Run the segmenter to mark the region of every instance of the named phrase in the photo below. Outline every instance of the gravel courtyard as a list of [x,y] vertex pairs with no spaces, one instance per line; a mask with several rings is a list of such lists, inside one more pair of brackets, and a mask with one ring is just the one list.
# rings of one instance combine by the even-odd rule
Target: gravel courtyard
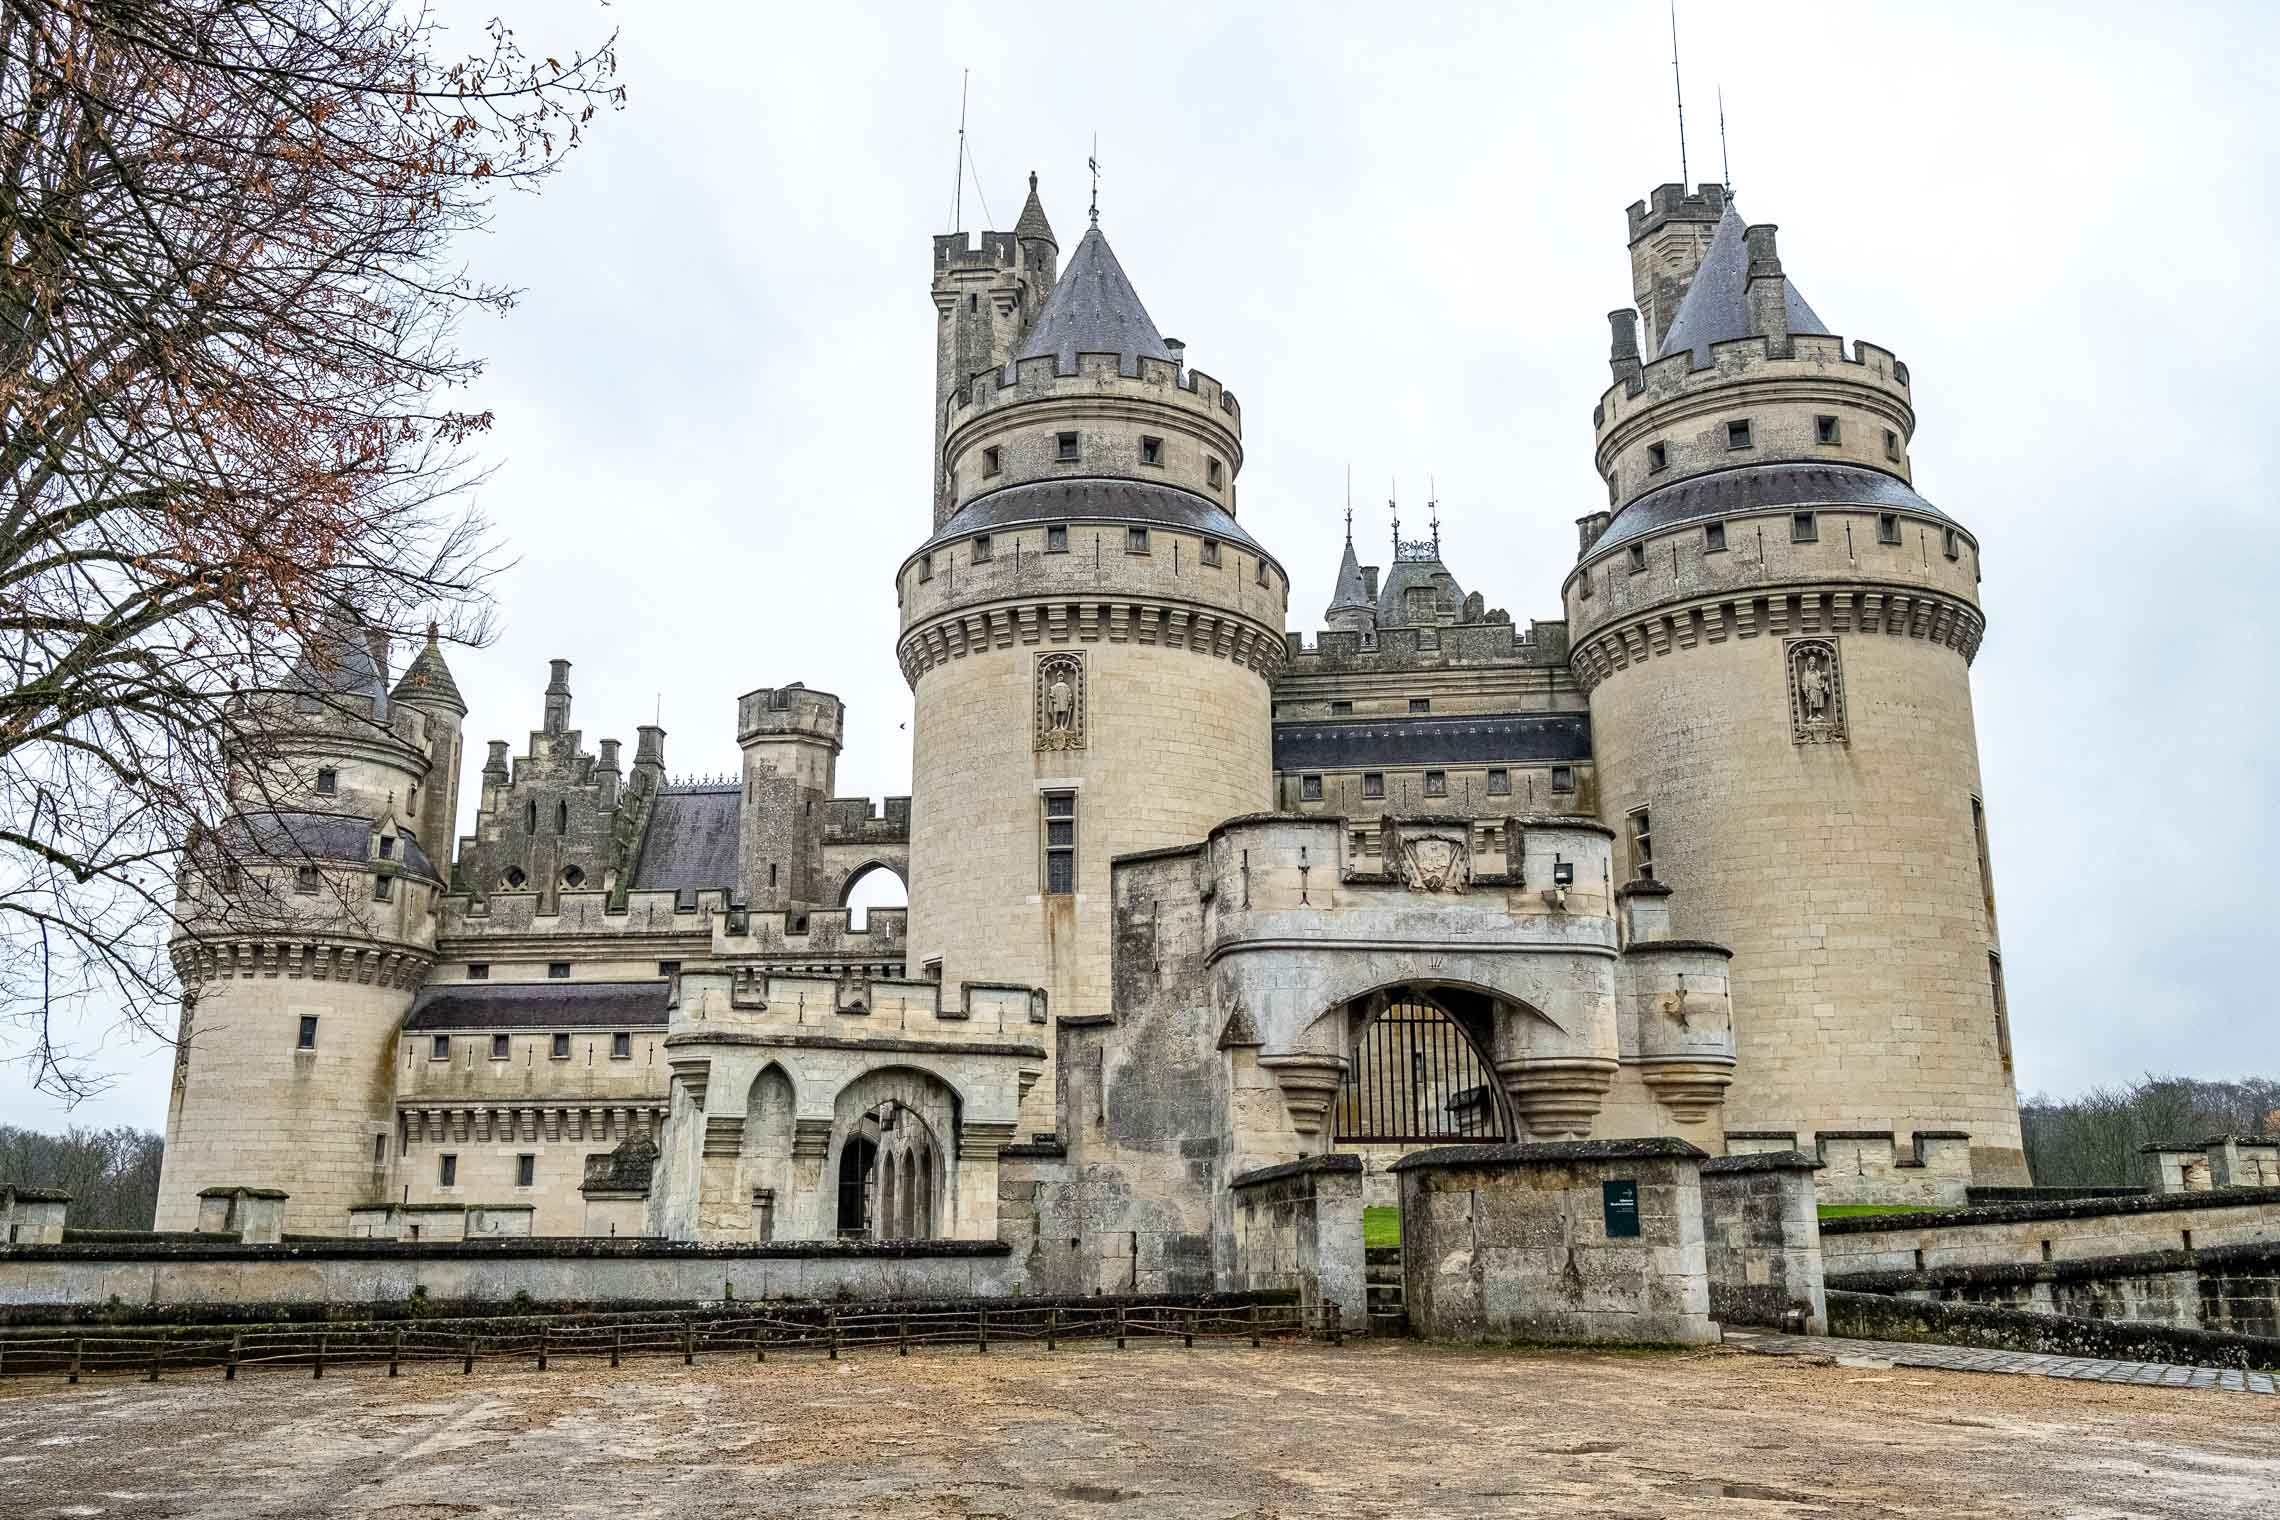
[[204,1372],[166,1381],[20,1382],[0,1385],[0,1516],[348,1516],[393,1520],[500,1515],[1165,1517],[1176,1520],[1245,1516],[1689,1515],[2200,1516],[2267,1514],[2280,1485],[2280,1406],[2253,1396],[1785,1360],[1718,1352],[1631,1355],[1484,1351],[1358,1344],[1239,1347],[958,1351],[700,1362],[558,1363],[549,1370],[422,1367],[391,1383],[369,1367],[327,1376],[251,1371],[236,1385]]

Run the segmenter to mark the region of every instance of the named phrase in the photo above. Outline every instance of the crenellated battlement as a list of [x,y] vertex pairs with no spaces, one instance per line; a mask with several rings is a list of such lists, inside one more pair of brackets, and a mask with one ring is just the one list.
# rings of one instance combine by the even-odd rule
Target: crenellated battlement
[[826,801],[818,809],[819,839],[824,845],[908,843],[911,799],[907,796],[889,796],[881,801],[863,797],[833,798]]
[[933,240],[934,267],[937,274],[954,270],[1002,270],[1010,272],[1017,268],[1019,257],[1019,240],[1013,232],[984,231],[979,234],[981,241],[978,247],[972,241],[973,235],[964,232],[936,235]]
[[782,688],[758,688],[738,698],[738,740],[741,745],[764,738],[805,738],[838,746],[844,730],[844,704],[836,695],[795,683]]
[[1136,371],[1122,371],[1118,354],[1081,353],[1074,374],[1063,374],[1054,355],[1022,360],[1004,370],[984,370],[953,392],[946,406],[946,432],[953,435],[980,417],[1034,401],[1068,398],[1095,402],[1108,397],[1151,401],[1193,412],[1239,439],[1242,413],[1236,396],[1205,372],[1145,356],[1135,359]]
[[1672,221],[1683,221],[1716,223],[1724,213],[1727,197],[1726,186],[1715,182],[1704,182],[1690,195],[1682,183],[1670,182],[1655,187],[1647,200],[1634,202],[1627,209],[1628,237],[1633,244]]
[[1746,336],[1711,346],[1711,364],[1697,368],[1691,351],[1670,355],[1643,366],[1637,375],[1607,387],[1593,413],[1594,428],[1604,446],[1612,434],[1672,401],[1705,397],[1740,383],[1798,382],[1864,386],[1883,393],[1913,417],[1908,366],[1891,351],[1860,339],[1847,351],[1846,340],[1840,335],[1797,334],[1787,337],[1788,355],[1776,355],[1773,339],[1763,335]]

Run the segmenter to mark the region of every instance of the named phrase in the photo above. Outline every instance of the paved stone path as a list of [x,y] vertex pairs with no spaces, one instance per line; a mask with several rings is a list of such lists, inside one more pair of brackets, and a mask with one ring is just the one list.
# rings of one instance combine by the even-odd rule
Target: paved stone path
[[2045,1377],[2181,1388],[2200,1388],[2268,1395],[2280,1393],[2274,1373],[2088,1358],[1965,1347],[1728,1330],[1724,1343],[1752,1353],[1779,1356],[1817,1355],[1834,1357],[1842,1365],[1879,1365]]

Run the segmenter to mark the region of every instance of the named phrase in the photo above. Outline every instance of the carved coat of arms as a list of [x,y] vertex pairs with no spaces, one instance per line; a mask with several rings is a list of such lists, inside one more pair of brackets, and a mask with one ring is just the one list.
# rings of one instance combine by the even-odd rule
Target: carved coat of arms
[[1403,837],[1400,843],[1403,879],[1411,891],[1430,894],[1462,894],[1469,889],[1472,874],[1469,848],[1464,841],[1441,835]]

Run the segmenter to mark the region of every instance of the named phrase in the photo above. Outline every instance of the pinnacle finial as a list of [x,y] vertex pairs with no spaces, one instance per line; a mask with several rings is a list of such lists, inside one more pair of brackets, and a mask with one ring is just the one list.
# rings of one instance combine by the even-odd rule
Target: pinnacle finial
[[1029,174],[1029,189],[1034,193],[1038,187],[1038,173],[1033,169]]
[[1098,196],[1100,177],[1100,170],[1097,158],[1097,133],[1094,133],[1092,151],[1087,160],[1087,165],[1091,175],[1092,190],[1089,211],[1090,225],[1097,230],[1099,218]]
[[1345,524],[1345,540],[1348,548],[1352,548],[1353,538],[1352,530],[1353,512],[1350,502],[1346,507],[1344,512]]

